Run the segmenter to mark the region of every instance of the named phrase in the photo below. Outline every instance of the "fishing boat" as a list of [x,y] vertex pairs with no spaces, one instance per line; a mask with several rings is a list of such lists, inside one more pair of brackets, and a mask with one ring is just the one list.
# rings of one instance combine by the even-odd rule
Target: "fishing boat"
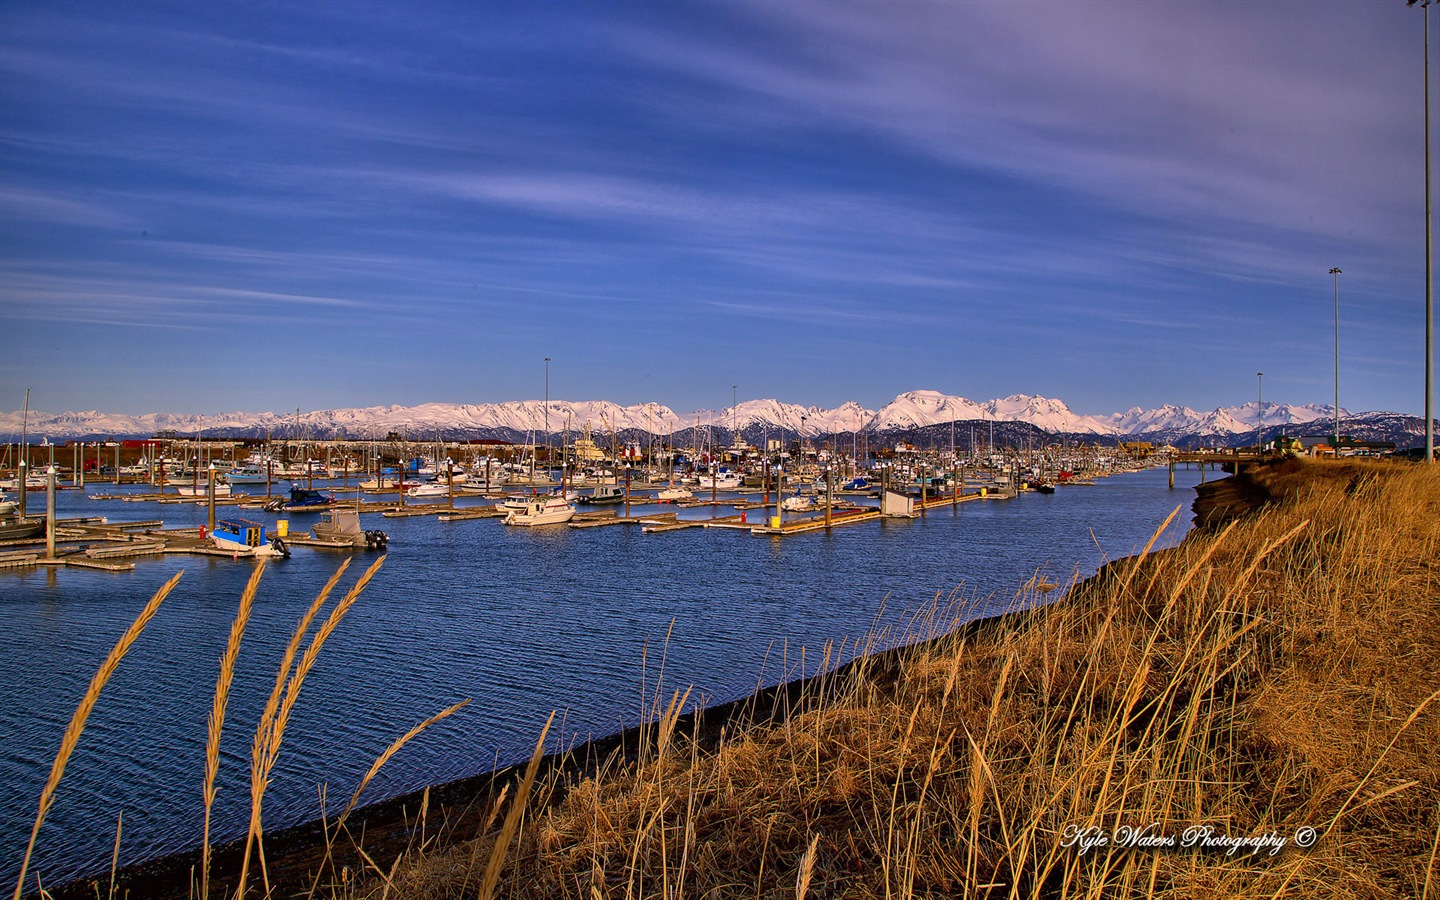
[[232,485],[236,484],[263,485],[269,480],[277,480],[272,476],[268,476],[264,465],[246,464],[231,469],[227,476],[227,480]]
[[435,478],[436,482],[443,484],[453,483],[459,485],[468,481],[469,477],[468,473],[461,467],[455,466],[453,470],[447,469],[442,469],[436,473]]
[[313,511],[319,511],[334,505],[335,501],[333,494],[326,494],[314,490],[292,487],[289,492],[289,498],[275,498],[263,507],[268,511],[304,512]]
[[321,521],[312,526],[311,535],[318,540],[349,543],[354,546],[363,546],[367,549],[386,549],[388,538],[387,532],[379,530],[364,530],[361,526],[358,511],[348,507],[336,507],[321,512]]
[[13,515],[0,519],[0,541],[21,540],[33,537],[42,533],[46,527],[46,521],[45,517],[31,518],[21,518]]
[[289,557],[289,549],[280,537],[267,537],[264,524],[245,519],[233,518],[231,519],[217,519],[214,527],[209,536],[214,546],[218,549],[249,556],[276,556]]
[[782,507],[786,512],[795,512],[808,511],[815,508],[813,497],[797,494],[783,500]]
[[737,490],[741,488],[743,480],[739,473],[731,471],[722,471],[711,475],[702,477],[699,482],[699,488],[704,489],[727,490]]
[[506,513],[504,523],[508,525],[531,526],[568,523],[576,512],[575,507],[559,496],[547,495],[534,497],[528,501],[523,509],[519,510],[512,509]]
[[589,495],[582,495],[578,498],[580,503],[595,505],[619,504],[625,502],[625,490],[623,486],[615,485],[597,485]]

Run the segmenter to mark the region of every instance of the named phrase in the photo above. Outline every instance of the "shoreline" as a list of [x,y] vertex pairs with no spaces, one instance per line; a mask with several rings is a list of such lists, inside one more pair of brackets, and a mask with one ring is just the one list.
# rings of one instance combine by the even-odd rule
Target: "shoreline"
[[[713,752],[736,733],[781,724],[830,695],[841,693],[859,677],[888,682],[898,675],[903,658],[940,641],[965,637],[1025,614],[1028,606],[968,621],[948,631],[853,658],[827,672],[762,688],[747,696],[679,716],[672,730],[694,737],[702,752]],[[413,846],[417,818],[424,806],[426,818],[447,841],[467,840],[486,825],[488,810],[499,792],[517,781],[528,763],[524,760],[499,769],[423,788],[358,808],[347,819],[347,832],[364,835],[364,852],[383,867]],[[562,800],[566,789],[586,778],[641,759],[644,747],[653,747],[662,726],[655,722],[587,741],[567,751],[552,752],[541,758],[539,778],[556,777],[562,786],[553,802]],[[272,886],[278,891],[299,887],[305,890],[326,856],[326,836],[320,819],[266,832],[265,857]],[[192,897],[192,880],[199,874],[200,848],[124,866],[115,873],[116,892],[159,899]],[[212,847],[212,888],[229,889],[238,875],[244,837]],[[94,897],[109,886],[109,871],[76,879],[46,890],[58,900]],[[342,836],[331,849],[335,869],[364,865],[348,840]],[[1116,567],[1130,563],[1135,557],[1124,557],[1103,565],[1095,574],[1068,587],[1070,592],[1109,578]],[[1202,530],[1200,506],[1205,492],[1234,480],[1228,477],[1198,485],[1191,507],[1196,523],[1191,533]],[[1238,515],[1236,503],[1226,503],[1225,512]],[[1152,551],[1152,557],[1169,551]]]

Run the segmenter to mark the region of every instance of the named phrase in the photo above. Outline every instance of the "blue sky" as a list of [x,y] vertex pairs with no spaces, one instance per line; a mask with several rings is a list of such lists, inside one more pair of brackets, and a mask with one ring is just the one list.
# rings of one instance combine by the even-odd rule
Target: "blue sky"
[[1424,291],[1422,14],[1402,3],[763,3],[0,3],[0,408],[58,410],[201,413],[540,398],[549,356],[551,398],[663,403],[681,412],[760,396],[829,407],[851,399],[873,407],[916,387],[982,399],[1022,392],[1061,398],[1086,415],[1172,402],[1205,409],[1251,401],[1262,369],[1267,402],[1328,403],[1334,393],[1332,266],[1341,276],[1341,405],[1354,410],[1422,411]]

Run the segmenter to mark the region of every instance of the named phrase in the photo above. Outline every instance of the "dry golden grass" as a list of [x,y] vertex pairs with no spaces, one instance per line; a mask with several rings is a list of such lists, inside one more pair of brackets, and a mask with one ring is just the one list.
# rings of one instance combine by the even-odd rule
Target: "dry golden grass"
[[63,735],[60,747],[52,764],[52,770],[42,791],[36,816],[18,876],[14,892],[14,900],[20,900],[23,893],[28,868],[39,832],[54,800],[54,796],[70,757],[78,743],[89,715],[98,700],[100,693],[130,648],[156,613],[164,599],[179,581],[181,575],[177,574],[159,588],[117,642],[92,679]]
[[[1440,473],[1414,466],[1288,464],[1261,476],[1276,503],[1219,531],[1194,534],[1175,550],[1115,564],[1060,602],[935,639],[817,686],[783,724],[754,728],[705,749],[677,723],[683,703],[657,704],[659,740],[641,758],[573,784],[541,781],[528,804],[517,797],[500,833],[418,850],[374,887],[348,885],[336,894],[428,898],[474,896],[481,859],[506,860],[493,896],[510,898],[949,897],[1433,897],[1440,894],[1435,868],[1440,829],[1440,699]],[[1177,837],[1193,825],[1254,839],[1272,833],[1291,841],[1280,853],[1158,852],[1110,845],[1081,852],[1065,845],[1066,831],[1094,827],[1113,839],[1123,826]],[[1298,849],[1293,839],[1305,827],[1315,828],[1315,845]],[[919,620],[941,626],[953,617],[938,608]]]
[[[778,722],[725,733],[718,743],[683,722],[690,693],[655,685],[646,702],[654,721],[629,762],[618,757],[579,781],[540,764],[545,734],[517,783],[480,802],[487,814],[475,834],[427,833],[428,791],[407,852],[383,865],[356,846],[366,878],[336,871],[332,854],[349,813],[372,775],[402,745],[457,706],[422,723],[382,753],[325,839],[318,870],[287,874],[283,893],[342,898],[481,898],[1018,897],[1440,897],[1440,714],[1440,473],[1417,466],[1287,463],[1258,474],[1251,488],[1273,502],[1259,513],[1193,536],[1173,550],[1113,564],[1055,604],[1037,608],[1039,578],[1022,588],[1011,616],[962,628],[963,598],[939,598],[905,627],[914,647],[859,659],[808,686]],[[252,856],[259,861],[261,896],[277,896],[264,864],[261,805],[291,711],[318,653],[379,566],[378,561],[310,633],[344,568],[326,585],[294,631],[255,733],[251,768],[252,818],[238,883],[213,888],[204,872],[192,894],[244,895]],[[1115,845],[1123,827],[1174,838],[1193,826],[1244,839],[1274,834],[1291,841],[1280,853],[1157,851]],[[67,732],[41,799],[31,845],[100,688],[173,582],[156,595],[96,676]],[[241,602],[218,678],[207,748],[215,745],[258,573]],[[1080,852],[1066,836],[1104,834],[1112,843]],[[203,789],[207,810],[216,788],[213,760]],[[1297,848],[1293,840],[1313,827],[1314,846]],[[885,644],[888,636],[872,635],[859,649]],[[826,646],[825,663],[845,654]]]

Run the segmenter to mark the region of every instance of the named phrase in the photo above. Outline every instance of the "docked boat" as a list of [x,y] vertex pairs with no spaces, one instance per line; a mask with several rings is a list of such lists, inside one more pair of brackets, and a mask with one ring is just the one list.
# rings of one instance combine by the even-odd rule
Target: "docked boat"
[[663,502],[676,502],[694,499],[694,493],[688,489],[681,487],[669,487],[656,493],[656,500]]
[[607,505],[623,503],[625,499],[625,490],[623,486],[615,485],[597,485],[589,495],[582,495],[578,498],[580,503],[595,505]]
[[[209,492],[207,483],[202,482],[197,486],[193,484],[176,485],[176,491],[179,496],[186,497],[208,498]],[[214,495],[217,499],[228,498],[232,497],[232,487],[228,483],[217,481],[214,486]]]
[[43,533],[46,527],[46,521],[45,517],[29,518],[21,518],[17,516],[0,517],[0,541],[19,540],[31,538]]
[[262,465],[246,464],[231,469],[226,478],[230,484],[261,485],[266,484],[268,480],[277,480],[273,474],[267,476],[266,468]]
[[14,514],[17,508],[17,502],[10,500],[7,495],[0,491],[0,518],[7,517]]
[[738,472],[723,471],[714,474],[702,477],[699,482],[699,487],[704,490],[737,490],[742,487],[743,479]]
[[209,536],[214,546],[218,549],[249,556],[289,556],[289,551],[282,538],[267,536],[264,524],[244,519],[216,519],[215,525]]
[[576,511],[574,506],[567,502],[563,497],[547,495],[534,497],[527,501],[524,508],[519,510],[512,509],[506,513],[504,523],[508,525],[532,526],[567,523],[572,519]]
[[784,499],[781,505],[784,510],[788,512],[795,512],[808,511],[815,508],[815,504],[812,497],[798,494]]
[[397,487],[409,488],[419,486],[421,482],[414,479],[406,479],[398,481],[394,474],[388,474],[378,479],[374,478],[361,482],[357,485],[361,490],[382,491],[395,491]]
[[385,550],[388,543],[388,534],[380,530],[365,530],[361,527],[359,514],[355,509],[347,507],[336,507],[321,512],[321,521],[312,526],[311,535],[318,540],[349,543],[354,546],[363,546],[367,549]]
[[268,511],[302,512],[323,510],[334,505],[335,501],[333,494],[325,494],[319,491],[301,488],[291,487],[288,498],[275,498],[263,507]]
[[449,495],[450,489],[448,485],[441,484],[434,482],[427,482],[407,489],[405,493],[406,497],[418,498],[444,497]]

